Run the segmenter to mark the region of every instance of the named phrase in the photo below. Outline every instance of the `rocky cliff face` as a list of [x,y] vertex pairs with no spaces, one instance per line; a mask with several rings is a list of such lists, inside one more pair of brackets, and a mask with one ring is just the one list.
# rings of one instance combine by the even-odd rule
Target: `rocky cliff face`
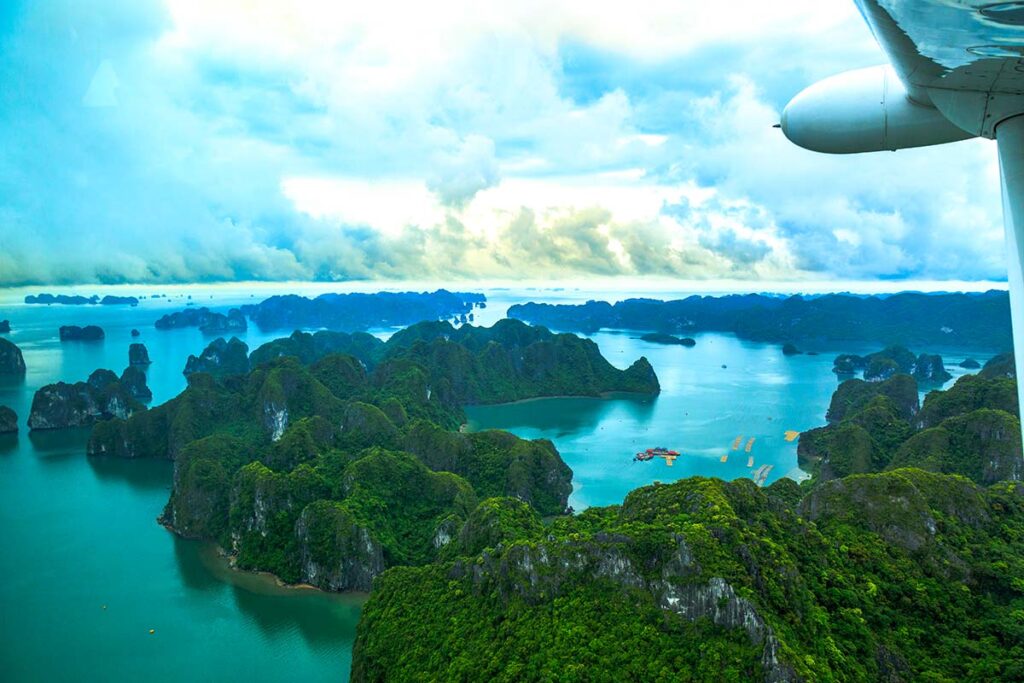
[[515,545],[497,557],[485,551],[480,562],[458,562],[450,569],[452,578],[470,577],[473,585],[483,593],[495,592],[508,600],[514,596],[534,604],[558,598],[580,582],[609,582],[627,589],[639,589],[649,592],[660,609],[676,614],[689,621],[708,619],[719,627],[744,629],[752,644],[764,648],[763,662],[766,666],[766,680],[777,681],[799,680],[790,667],[780,665],[777,659],[778,641],[750,601],[740,597],[729,583],[720,577],[713,577],[704,582],[699,580],[701,572],[693,551],[682,536],[674,537],[675,548],[654,572],[638,570],[629,547],[633,540],[625,536],[599,533],[589,542],[542,543],[535,545]]
[[922,353],[918,357],[915,363],[912,375],[919,381],[934,384],[940,384],[945,382],[953,377],[946,369],[942,357],[935,354],[926,354]]
[[129,366],[122,374],[119,381],[132,397],[141,402],[145,403],[152,400],[152,393],[147,384],[147,378],[144,372],[135,366]]
[[0,338],[0,375],[17,376],[25,375],[26,367],[20,348],[8,340]]
[[320,501],[307,507],[298,518],[295,529],[298,542],[301,581],[329,590],[340,591],[355,590],[368,592],[375,577],[384,571],[385,565],[382,547],[367,528],[359,525],[343,507],[326,501]]
[[14,410],[4,405],[0,405],[0,434],[14,433],[18,431],[17,416]]
[[480,561],[456,562],[448,575],[453,579],[470,578],[471,583],[480,594],[497,594],[508,603],[514,597],[534,605],[556,600],[581,583],[612,584],[627,590],[640,590],[649,593],[658,608],[692,622],[705,619],[722,628],[743,630],[753,646],[761,649],[764,680],[776,683],[802,680],[790,666],[779,661],[779,642],[752,602],[737,595],[735,588],[720,576],[701,581],[702,570],[684,536],[673,536],[674,548],[653,570],[649,565],[642,571],[634,564],[633,539],[617,534],[598,533],[588,542],[547,542],[534,545],[515,545],[497,556],[484,550]]
[[125,419],[144,408],[132,394],[128,386],[122,384],[114,373],[108,370],[96,370],[87,381],[70,384],[61,382],[41,387],[34,396],[28,422],[30,429],[37,430],[61,429],[91,426],[97,422],[116,418]]

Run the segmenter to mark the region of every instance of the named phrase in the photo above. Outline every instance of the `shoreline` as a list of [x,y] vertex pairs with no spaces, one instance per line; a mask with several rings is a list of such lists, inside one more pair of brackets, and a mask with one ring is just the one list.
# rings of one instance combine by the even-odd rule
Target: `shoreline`
[[317,595],[339,603],[360,605],[369,598],[369,593],[354,591],[339,592],[326,590],[307,583],[288,584],[273,573],[262,570],[251,570],[240,568],[236,565],[236,558],[215,542],[196,538],[187,538],[180,536],[172,527],[158,519],[158,524],[175,537],[177,541],[195,544],[199,561],[214,578],[242,589],[261,594],[285,596]]
[[617,398],[627,399],[633,397],[649,397],[654,398],[661,394],[654,394],[642,392],[616,391],[604,392],[597,395],[559,395],[543,396],[493,403],[466,404],[462,408],[486,408],[491,407],[516,405],[555,399],[576,399],[605,400]]

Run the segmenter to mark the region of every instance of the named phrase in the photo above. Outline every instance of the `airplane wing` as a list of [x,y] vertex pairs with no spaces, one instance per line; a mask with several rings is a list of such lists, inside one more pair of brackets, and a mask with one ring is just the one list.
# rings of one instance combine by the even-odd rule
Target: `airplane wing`
[[1024,2],[992,2],[988,0],[855,0],[863,17],[888,57],[911,99],[919,104],[936,106],[945,117],[964,130],[975,135],[994,138],[996,123],[1019,112],[1024,101]]

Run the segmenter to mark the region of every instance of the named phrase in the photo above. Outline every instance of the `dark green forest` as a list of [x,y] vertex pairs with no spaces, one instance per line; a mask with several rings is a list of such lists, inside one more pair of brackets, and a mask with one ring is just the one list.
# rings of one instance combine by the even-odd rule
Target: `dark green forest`
[[287,583],[305,582],[329,590],[369,590],[374,577],[389,566],[422,565],[437,559],[460,534],[467,519],[490,518],[476,511],[479,501],[509,496],[544,517],[564,513],[573,475],[549,441],[525,441],[505,432],[462,433],[463,405],[556,395],[598,396],[610,392],[658,392],[658,379],[644,358],[626,370],[617,370],[604,359],[593,342],[506,320],[491,328],[454,328],[447,323],[423,323],[397,333],[386,344],[366,335],[323,332],[313,335],[302,333],[263,346],[246,359],[242,341],[217,339],[189,367],[189,386],[181,395],[158,407],[95,425],[88,447],[90,454],[174,459],[174,485],[162,521],[180,535],[217,541],[240,568],[270,571]]
[[899,373],[882,382],[846,381],[834,393],[827,426],[801,435],[801,464],[815,475],[801,486],[785,478],[763,489],[744,479],[730,482],[697,477],[635,489],[620,506],[591,509],[542,524],[540,516],[514,501],[489,500],[465,526],[459,540],[433,564],[387,570],[376,581],[359,626],[353,666],[353,680],[784,681],[999,681],[1024,680],[1024,488],[1021,479],[1021,442],[1012,359],[998,357],[977,376],[964,376],[949,391],[931,391],[920,406],[915,378]]

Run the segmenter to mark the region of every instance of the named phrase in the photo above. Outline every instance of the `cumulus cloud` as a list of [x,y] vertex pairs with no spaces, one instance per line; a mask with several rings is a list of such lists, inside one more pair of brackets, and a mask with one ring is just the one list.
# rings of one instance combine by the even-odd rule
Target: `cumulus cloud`
[[799,268],[853,278],[925,276],[940,279],[955,278],[980,279],[1005,277],[997,163],[993,143],[978,139],[949,146],[843,157],[816,154],[791,145],[771,127],[779,113],[761,99],[751,80],[737,77],[727,88],[694,102],[693,129],[700,142],[692,145],[688,164],[671,172],[686,178],[695,173],[725,195],[744,198],[763,208],[787,240]]
[[818,77],[884,60],[849,1],[796,0],[784,5],[735,0],[727,22],[713,3],[666,0],[600,8],[577,0],[514,3],[240,3],[229,0],[101,0],[88,6],[67,0],[50,3],[10,2],[0,8],[0,204],[0,285],[94,282],[153,282],[653,275],[694,279],[1002,278],[1005,274],[994,151],[985,143],[837,160],[796,149],[771,128],[787,98]]
[[446,151],[438,153],[433,171],[427,180],[427,187],[434,192],[445,206],[462,207],[480,191],[497,184],[499,177],[499,170],[493,141],[480,135],[470,135],[451,152]]

